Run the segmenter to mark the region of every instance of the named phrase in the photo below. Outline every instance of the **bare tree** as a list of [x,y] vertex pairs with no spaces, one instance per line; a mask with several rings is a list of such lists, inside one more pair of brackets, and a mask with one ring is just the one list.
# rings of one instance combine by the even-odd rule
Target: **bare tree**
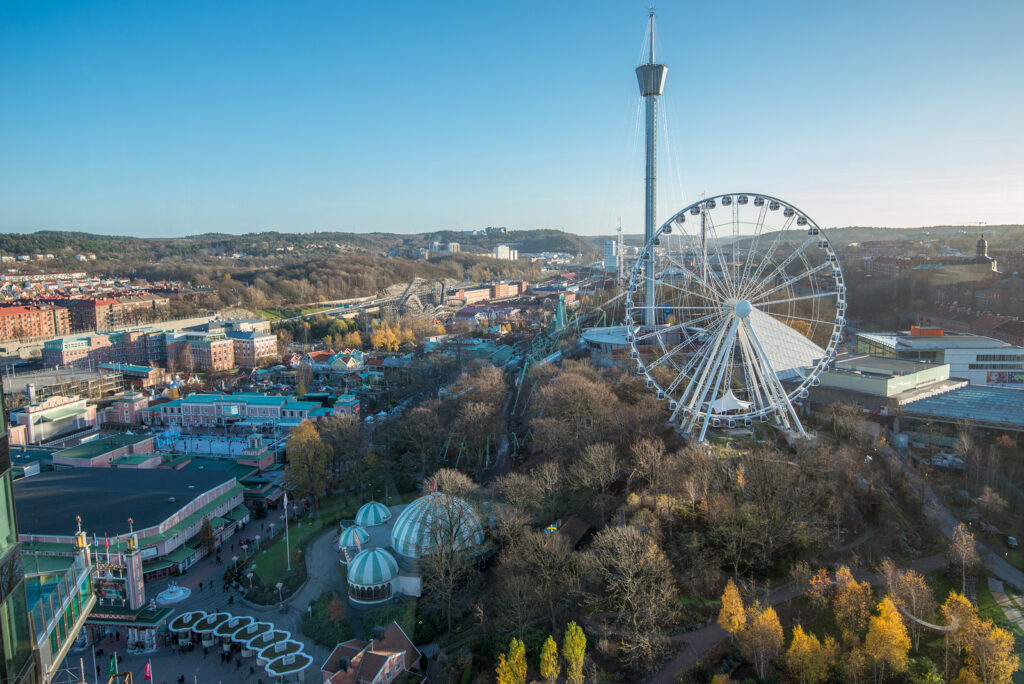
[[467,597],[467,593],[460,591],[472,576],[472,559],[470,555],[473,534],[479,525],[475,512],[459,497],[439,492],[425,503],[429,508],[424,517],[425,527],[423,541],[425,547],[420,562],[423,571],[428,601],[442,610],[445,614],[449,635],[453,626],[453,613],[458,601]]
[[966,594],[966,570],[976,564],[979,560],[974,536],[964,524],[960,522],[954,530],[948,552],[950,560],[960,566],[962,577],[962,593]]

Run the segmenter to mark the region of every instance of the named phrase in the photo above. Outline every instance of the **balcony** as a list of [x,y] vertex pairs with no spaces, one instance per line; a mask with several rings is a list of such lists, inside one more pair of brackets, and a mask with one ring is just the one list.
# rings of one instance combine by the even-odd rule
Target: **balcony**
[[70,647],[75,641],[95,603],[92,580],[92,566],[87,566],[83,556],[54,556],[24,553],[24,561],[26,593],[28,600],[30,629],[33,635],[38,667],[43,682],[50,682],[59,669]]

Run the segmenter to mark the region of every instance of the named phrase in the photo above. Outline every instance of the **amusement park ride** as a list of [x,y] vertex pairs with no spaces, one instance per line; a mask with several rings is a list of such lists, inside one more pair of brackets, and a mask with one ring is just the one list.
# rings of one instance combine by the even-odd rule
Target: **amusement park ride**
[[[612,300],[563,322],[561,326],[535,340],[523,366],[546,361],[558,339],[575,330],[616,340],[633,369],[670,409],[670,422],[692,439],[703,442],[710,428],[734,428],[766,423],[805,435],[793,403],[802,399],[834,356],[842,337],[846,306],[846,290],[837,254],[824,231],[810,217],[788,202],[760,193],[730,193],[700,200],[682,209],[656,230],[656,198],[657,102],[665,83],[668,68],[654,61],[654,14],[652,9],[648,30],[648,61],[635,69],[646,112],[645,238],[638,259],[619,284],[622,289]],[[604,311],[624,305],[625,315],[621,326],[604,327]]]

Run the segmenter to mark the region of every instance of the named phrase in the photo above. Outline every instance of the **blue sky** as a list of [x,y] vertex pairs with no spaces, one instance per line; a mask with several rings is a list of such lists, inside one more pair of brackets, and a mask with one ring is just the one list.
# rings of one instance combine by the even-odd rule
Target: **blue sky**
[[[641,55],[647,4],[634,0],[559,2],[280,2],[5,2],[0,13],[0,231],[60,229],[155,236],[270,230],[419,231],[501,225],[518,228],[558,227],[585,234],[611,233],[620,216],[628,232],[642,231],[642,139],[638,132],[639,99],[633,70]],[[670,67],[662,109],[659,216],[666,217],[704,192],[756,191],[779,196],[804,209],[823,226],[1024,222],[1024,40],[1024,4],[1018,0],[967,2],[672,2],[658,4],[658,57]]]

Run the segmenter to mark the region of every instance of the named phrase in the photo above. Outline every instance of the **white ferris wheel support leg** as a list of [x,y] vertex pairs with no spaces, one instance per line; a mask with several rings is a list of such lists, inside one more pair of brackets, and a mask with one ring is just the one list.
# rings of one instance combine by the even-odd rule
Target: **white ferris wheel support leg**
[[756,347],[768,372],[770,380],[782,399],[785,407],[792,418],[797,429],[801,435],[806,437],[806,434],[791,402],[781,383],[770,364],[767,356],[758,338],[754,332],[752,327],[747,321],[745,327]]
[[[734,320],[722,349],[722,353],[717,376],[713,384],[713,391],[711,392],[712,402],[717,397],[727,370],[731,365],[731,357],[733,352],[736,335],[740,319],[734,316]],[[698,441],[703,441],[705,437],[707,429],[711,421],[711,410],[709,405],[706,417],[701,429]],[[705,396],[712,388],[710,385],[705,391]],[[703,397],[698,407],[704,403]]]
[[[691,411],[691,416],[687,422],[685,431],[689,432],[693,427],[699,415],[703,405],[712,386],[715,382],[712,378],[717,379],[725,365],[725,356],[727,351],[731,349],[731,341],[735,333],[738,322],[734,317],[727,331],[723,331],[714,350],[711,362],[705,365],[700,381],[696,385],[696,390],[690,398],[688,405]],[[705,426],[711,416],[708,411],[705,420]]]

